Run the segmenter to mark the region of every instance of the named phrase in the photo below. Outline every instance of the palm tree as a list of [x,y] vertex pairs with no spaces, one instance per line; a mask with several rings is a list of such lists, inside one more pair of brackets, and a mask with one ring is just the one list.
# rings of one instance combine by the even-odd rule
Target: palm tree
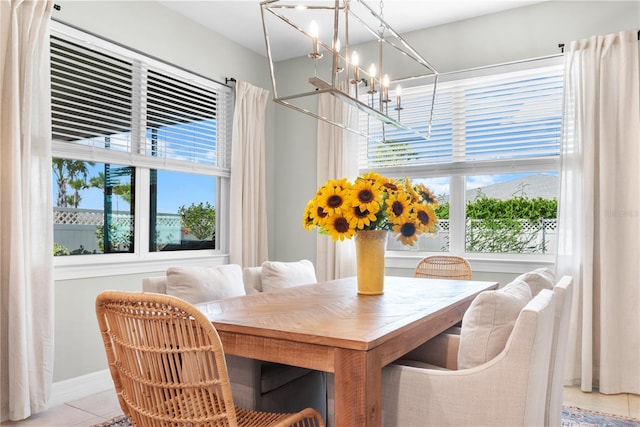
[[[52,158],[52,166],[53,172],[58,189],[56,204],[57,207],[68,207],[70,204],[77,208],[81,199],[79,193],[80,189],[88,188],[87,181],[89,171],[88,166],[93,166],[95,162],[86,162],[77,160]],[[70,196],[67,195],[67,186],[69,186],[74,190],[74,194]]]
[[[113,188],[112,193],[119,196],[127,203],[131,206],[132,199],[131,188],[131,184],[126,183],[124,184],[116,184]],[[102,171],[96,176],[91,178],[89,185],[91,187],[100,189],[104,191],[105,185],[105,175]]]

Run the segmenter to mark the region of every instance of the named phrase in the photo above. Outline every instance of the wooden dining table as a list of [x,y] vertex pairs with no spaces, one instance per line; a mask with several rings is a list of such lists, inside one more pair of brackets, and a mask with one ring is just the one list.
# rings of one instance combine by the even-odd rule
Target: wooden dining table
[[358,295],[356,277],[323,282],[199,304],[198,308],[212,321],[220,336],[225,353],[256,359],[334,373],[335,389],[334,426],[381,426],[381,386],[382,368],[458,322],[472,301],[480,292],[498,287],[498,282],[448,280],[387,276],[384,281],[384,294],[375,296]]

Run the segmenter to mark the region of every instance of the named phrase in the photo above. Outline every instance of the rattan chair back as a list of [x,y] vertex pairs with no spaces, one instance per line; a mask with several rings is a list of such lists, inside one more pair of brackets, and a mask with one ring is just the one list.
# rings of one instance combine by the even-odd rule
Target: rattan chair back
[[414,277],[431,278],[437,278],[463,280],[471,280],[472,270],[470,264],[465,258],[457,256],[436,255],[423,258],[416,267]]
[[111,374],[121,407],[134,426],[244,426],[291,426],[320,427],[324,425],[321,415],[313,409],[308,408],[296,414],[277,414],[249,411],[234,406],[222,345],[215,327],[197,308],[183,300],[168,295],[106,291],[99,294],[96,300],[96,312]]

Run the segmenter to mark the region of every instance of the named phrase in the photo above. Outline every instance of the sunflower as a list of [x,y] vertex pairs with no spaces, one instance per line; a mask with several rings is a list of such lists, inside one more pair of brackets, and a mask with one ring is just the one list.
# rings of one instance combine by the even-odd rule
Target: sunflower
[[438,234],[436,228],[438,221],[435,211],[437,201],[432,192],[423,184],[413,185],[408,178],[398,180],[385,177],[375,172],[371,171],[359,176],[353,183],[345,179],[329,180],[319,188],[315,196],[306,205],[302,222],[305,229],[310,230],[318,226],[320,234],[329,234],[334,241],[350,239],[360,231],[369,230],[387,230],[393,232],[404,245],[414,245],[419,235],[426,233],[430,235]]
[[438,201],[436,197],[434,195],[427,187],[422,184],[417,184],[416,187],[417,191],[421,198],[422,202],[430,204],[434,207],[432,208],[437,208],[438,206]]
[[419,201],[420,196],[419,195],[415,190],[410,181],[409,178],[405,178],[404,186],[405,188],[405,192],[410,195],[412,204],[413,203],[418,203]]
[[417,225],[415,216],[413,215],[393,223],[393,232],[397,234],[398,240],[402,242],[405,245],[413,246],[421,232]]
[[371,171],[369,172],[361,175],[359,178],[364,180],[376,182],[380,182],[384,180],[385,178],[381,175],[375,172]]
[[438,221],[435,211],[430,207],[426,205],[420,205],[415,209],[416,221],[419,228],[422,232],[429,233],[433,233],[435,232]]
[[349,195],[349,201],[351,205],[360,207],[363,211],[365,210],[375,214],[380,210],[380,204],[382,200],[382,194],[381,187],[374,181],[359,178],[351,188]]
[[318,225],[316,221],[315,221],[313,217],[314,209],[314,201],[313,199],[308,202],[304,212],[302,223],[305,230],[310,231]]
[[324,209],[318,205],[317,199],[311,199],[308,203],[304,213],[303,225],[308,232],[315,227],[322,227],[325,220],[328,215]]
[[322,208],[326,214],[331,215],[342,212],[346,207],[346,202],[350,185],[344,187],[339,185],[333,186],[326,185],[321,192],[321,193],[317,198],[317,203],[318,207]]
[[328,235],[332,237],[334,241],[347,239],[351,239],[355,233],[355,228],[351,226],[348,219],[344,215],[340,214],[336,214],[329,217],[324,224],[324,228],[326,229]]
[[388,215],[391,222],[396,223],[396,218],[405,218],[409,215],[411,204],[411,196],[404,192],[398,192],[389,195],[388,199],[386,201],[387,207],[386,211]]
[[344,190],[344,189],[348,189],[351,185],[346,178],[343,178],[335,180],[333,179],[329,180],[321,187],[321,191],[325,189],[331,189],[338,188]]
[[383,188],[386,192],[390,194],[394,194],[399,191],[401,190],[402,185],[397,181],[391,178],[387,178],[379,175],[379,179],[377,181]]
[[359,206],[353,206],[351,212],[350,217],[350,226],[357,230],[362,230],[366,227],[370,226],[371,222],[375,222],[377,219],[376,214],[372,212]]

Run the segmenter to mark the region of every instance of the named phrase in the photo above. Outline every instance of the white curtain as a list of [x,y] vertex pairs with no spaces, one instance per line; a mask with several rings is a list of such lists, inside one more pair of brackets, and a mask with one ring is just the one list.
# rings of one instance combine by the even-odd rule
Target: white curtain
[[51,160],[51,133],[49,27],[53,3],[49,1],[8,0],[0,2],[0,212],[1,342],[1,376],[2,416],[15,420],[23,419],[33,414],[46,410],[51,387],[53,366],[53,303],[54,289],[52,264],[53,250]]
[[265,112],[269,91],[238,80],[236,84],[236,100],[233,123],[230,190],[230,262],[245,267],[260,266],[268,257],[268,251],[265,185]]
[[[317,164],[317,181],[319,187],[330,179],[346,178],[352,181],[358,176],[358,141],[354,134],[339,127],[323,121],[318,121]],[[317,234],[317,248],[316,269],[319,282],[323,281],[352,276],[356,275],[355,254],[355,246],[352,240],[334,242],[330,236]],[[323,92],[319,97],[318,115],[334,120],[350,122],[356,119],[356,115],[352,108],[348,107],[334,96]]]
[[640,116],[640,93],[637,31],[629,31],[605,36],[597,36],[572,42],[565,54],[565,124],[562,141],[557,268],[558,274],[571,274],[577,287],[574,297],[566,375],[566,384],[579,384],[584,392],[598,385],[600,392],[609,394],[626,392],[640,394]]

